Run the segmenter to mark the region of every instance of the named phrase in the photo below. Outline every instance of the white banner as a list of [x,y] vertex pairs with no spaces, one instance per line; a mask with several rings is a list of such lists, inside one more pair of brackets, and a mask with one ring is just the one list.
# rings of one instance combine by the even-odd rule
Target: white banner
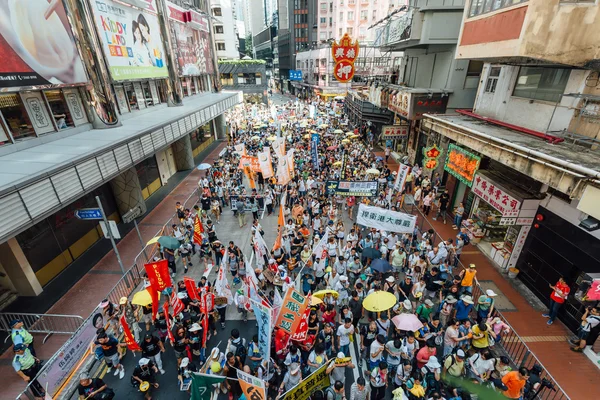
[[233,302],[233,298],[230,285],[229,284],[226,275],[226,271],[225,267],[227,262],[228,254],[228,250],[225,250],[218,272],[218,276],[215,283],[215,290],[217,294],[222,297],[226,297],[230,306]]
[[316,256],[316,258],[323,259],[324,257],[324,252],[326,251],[326,247],[328,240],[328,231],[326,230],[324,235],[313,249],[312,254]]
[[277,176],[278,184],[280,185],[284,185],[288,184],[290,180],[290,176],[287,157],[285,156],[279,158],[277,170]]
[[239,144],[234,145],[235,151],[238,155],[246,155],[245,146],[245,144],[243,143]]
[[287,153],[288,168],[290,175],[294,176],[294,149],[290,149]]
[[406,181],[406,179],[410,171],[410,166],[404,164],[400,164],[399,167],[397,174],[396,179],[394,186],[394,189],[401,192],[404,190],[404,186]]
[[407,233],[413,234],[416,222],[416,216],[393,211],[382,208],[360,204],[357,219],[357,223],[364,226],[374,228],[388,232]]
[[267,245],[259,230],[255,228],[254,240],[253,245],[257,263],[257,265],[261,267],[261,269],[264,268],[265,264],[264,256],[269,254]]
[[274,175],[271,160],[270,147],[265,147],[263,151],[258,153],[258,159],[261,172],[264,178],[269,178]]

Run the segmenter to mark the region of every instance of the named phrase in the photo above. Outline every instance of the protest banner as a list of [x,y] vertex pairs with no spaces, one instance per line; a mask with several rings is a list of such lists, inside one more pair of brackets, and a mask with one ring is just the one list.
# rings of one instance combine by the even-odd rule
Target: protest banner
[[368,206],[360,203],[357,218],[357,223],[364,226],[388,232],[407,233],[413,234],[416,222],[416,216],[389,210],[380,207]]
[[280,400],[306,400],[314,393],[318,390],[322,390],[330,385],[330,378],[326,371],[329,364],[326,363],[307,377],[300,383],[280,397]]
[[291,287],[287,291],[280,310],[276,325],[281,329],[290,335],[296,332],[297,328],[301,321],[303,315],[308,304],[305,297]]

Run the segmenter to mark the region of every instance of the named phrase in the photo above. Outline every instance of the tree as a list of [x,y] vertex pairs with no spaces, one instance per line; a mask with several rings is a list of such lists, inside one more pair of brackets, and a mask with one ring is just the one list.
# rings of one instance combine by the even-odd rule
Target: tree
[[251,33],[250,33],[246,35],[245,42],[245,52],[247,56],[252,57],[253,57],[253,50],[252,37]]

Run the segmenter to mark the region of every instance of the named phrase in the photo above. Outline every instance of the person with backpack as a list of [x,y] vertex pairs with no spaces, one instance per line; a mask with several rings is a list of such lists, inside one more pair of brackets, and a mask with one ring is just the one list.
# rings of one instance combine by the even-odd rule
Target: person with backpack
[[388,365],[386,361],[380,361],[376,367],[372,371],[370,375],[371,395],[371,400],[381,400],[385,398],[386,391],[388,383]]
[[600,307],[587,307],[586,310],[581,319],[581,324],[578,330],[578,335],[576,340],[572,340],[571,343],[575,346],[570,349],[576,352],[582,352],[585,348],[587,344],[587,339],[590,334],[591,330],[600,324]]
[[246,360],[247,352],[246,340],[244,338],[240,338],[240,334],[238,329],[232,329],[230,338],[227,345],[226,350],[227,353],[232,353],[237,359],[238,357],[243,366]]
[[424,379],[426,383],[426,394],[430,395],[435,392],[440,392],[442,385],[440,379],[441,365],[438,360],[436,356],[431,356],[428,361],[421,369]]
[[346,400],[344,383],[341,381],[337,380],[334,384],[326,389],[325,390],[325,399],[328,400]]
[[495,368],[495,361],[492,356],[490,352],[486,350],[480,353],[476,353],[471,356],[468,360],[468,364],[467,369],[469,378],[470,378],[477,382],[482,383],[489,379],[491,375]]
[[468,268],[461,271],[459,275],[461,278],[461,284],[460,293],[463,294],[466,292],[470,295],[473,291],[473,287],[474,283],[477,283],[476,273],[477,273],[475,264],[471,263]]
[[444,378],[448,375],[455,377],[463,377],[465,370],[464,358],[465,360],[465,353],[462,349],[458,349],[457,351],[448,355],[444,360],[442,371],[442,378]]
[[80,400],[112,400],[115,395],[114,391],[100,378],[91,379],[88,373],[82,373],[79,377],[79,384],[77,388],[78,395]]
[[248,346],[247,352],[249,360],[248,365],[252,372],[256,371],[261,363],[263,359],[263,355],[260,351],[260,348],[258,343],[259,339],[257,334],[254,334],[251,342]]

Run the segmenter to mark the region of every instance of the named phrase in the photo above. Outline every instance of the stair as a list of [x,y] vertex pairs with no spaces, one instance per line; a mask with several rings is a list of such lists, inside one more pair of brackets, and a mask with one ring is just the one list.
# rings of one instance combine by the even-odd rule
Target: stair
[[12,303],[18,298],[18,295],[15,293],[6,288],[0,287],[0,312],[2,311]]

